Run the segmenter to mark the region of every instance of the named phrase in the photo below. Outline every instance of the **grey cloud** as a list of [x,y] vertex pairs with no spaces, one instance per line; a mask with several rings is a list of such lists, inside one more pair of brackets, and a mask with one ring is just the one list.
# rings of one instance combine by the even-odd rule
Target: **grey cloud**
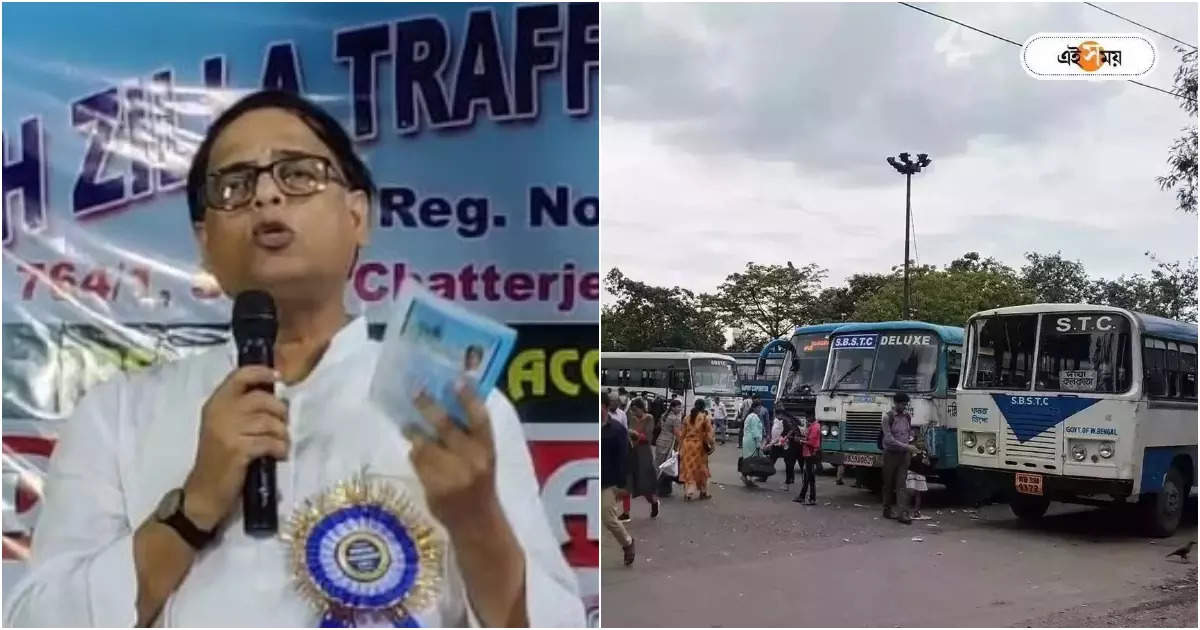
[[[1060,250],[1067,259],[1083,261],[1090,275],[1112,278],[1125,274],[1146,273],[1153,263],[1148,259],[1136,266],[1129,263],[1142,257],[1147,250],[1167,251],[1196,250],[1196,235],[1157,221],[1134,221],[1127,225],[1105,228],[1070,219],[1036,218],[997,214],[973,216],[970,223],[950,232],[922,237],[921,243],[928,253],[922,253],[927,261],[943,264],[967,251],[976,250],[995,257],[1016,268],[1024,264],[1024,252],[1052,253]],[[1164,258],[1171,261],[1172,256],[1168,254]]]
[[[882,160],[901,150],[931,152],[934,168],[914,179],[913,200],[920,262],[940,265],[973,250],[1019,268],[1025,251],[1054,252],[1082,261],[1093,275],[1145,274],[1152,264],[1141,253],[1150,249],[1169,261],[1196,255],[1196,219],[1175,212],[1173,195],[1159,190],[1153,179],[1164,171],[1168,146],[1188,120],[1171,97],[1121,83],[1073,84],[1033,81],[1021,72],[1014,48],[892,4],[840,6],[605,6],[601,180],[607,207],[602,228],[603,266],[618,267],[639,280],[707,292],[747,261],[816,263],[829,269],[829,285],[855,273],[883,272],[903,259],[904,182]],[[1096,30],[1118,32],[1136,29],[1083,5],[921,5],[1022,41],[1035,31]],[[1103,5],[1195,42],[1195,5]],[[1168,43],[1157,41],[1163,59],[1149,83],[1169,86],[1176,61]]]
[[[890,176],[882,157],[901,151],[926,152],[941,160],[966,152],[970,138],[988,133],[1015,142],[1032,142],[1099,110],[1109,100],[1137,87],[1122,83],[1038,82],[1027,77],[1018,63],[1019,48],[962,29],[896,4],[800,5],[604,5],[605,43],[603,51],[605,120],[653,122],[655,138],[693,153],[740,153],[760,159],[792,161],[799,172],[867,185],[887,183]],[[1128,30],[1104,14],[1078,4],[1040,5],[922,5],[1020,41],[1038,30]],[[1139,6],[1133,14],[1195,19],[1195,7]],[[1152,82],[1168,86],[1177,56],[1162,42],[1163,63]],[[1163,116],[1177,111],[1175,101],[1163,94],[1159,106]]]

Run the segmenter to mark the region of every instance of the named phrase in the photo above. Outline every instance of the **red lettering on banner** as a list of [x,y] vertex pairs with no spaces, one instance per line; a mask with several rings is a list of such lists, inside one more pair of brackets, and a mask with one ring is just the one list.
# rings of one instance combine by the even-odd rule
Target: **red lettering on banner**
[[599,292],[600,284],[599,275],[595,273],[590,273],[584,275],[580,293],[585,300],[594,301],[599,300]]
[[381,300],[387,293],[387,288],[377,285],[374,289],[367,287],[368,275],[385,275],[388,269],[383,264],[376,262],[368,262],[360,265],[354,275],[355,292],[365,301],[371,302]]
[[558,536],[568,563],[575,568],[599,566],[599,533],[600,517],[598,509],[599,495],[598,443],[593,441],[529,441],[536,477],[542,486],[542,499],[552,528]]
[[517,272],[509,275],[505,280],[505,291],[511,300],[516,301],[527,301],[532,295],[532,291],[534,287],[534,281],[531,275]]

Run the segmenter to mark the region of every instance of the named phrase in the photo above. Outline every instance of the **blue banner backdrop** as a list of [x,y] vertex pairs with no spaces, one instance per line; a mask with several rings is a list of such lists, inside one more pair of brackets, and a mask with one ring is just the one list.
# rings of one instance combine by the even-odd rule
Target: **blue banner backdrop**
[[371,242],[353,272],[347,299],[364,309],[378,334],[401,281],[416,279],[443,296],[519,328],[517,351],[497,385],[515,401],[525,423],[549,514],[595,618],[598,556],[596,419],[598,298],[598,4],[591,3],[524,5],[414,4],[7,4],[3,6],[3,264],[4,579],[18,578],[37,517],[40,479],[59,427],[83,392],[109,375],[186,355],[225,340],[230,303],[201,270],[187,215],[182,177],[209,121],[243,94],[264,87],[294,90],[326,107],[350,132],[381,188],[373,212]]

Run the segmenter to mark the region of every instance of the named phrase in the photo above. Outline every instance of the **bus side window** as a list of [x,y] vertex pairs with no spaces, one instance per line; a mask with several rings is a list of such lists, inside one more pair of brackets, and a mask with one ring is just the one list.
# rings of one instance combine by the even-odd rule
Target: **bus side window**
[[1163,341],[1147,336],[1144,341],[1143,355],[1144,373],[1144,385],[1146,395],[1160,397],[1165,396],[1167,391],[1165,370],[1166,366],[1166,345]]
[[649,374],[648,370],[643,369],[641,372],[640,386],[645,387],[649,386],[649,380],[650,382]]
[[612,384],[609,379],[609,369],[601,369],[600,375],[601,379],[601,384],[607,386]]
[[1187,344],[1180,344],[1181,389],[1181,397],[1193,400],[1197,399],[1197,349],[1195,345]]
[[740,360],[736,365],[736,369],[739,380],[743,382],[748,382],[756,379],[755,370],[756,372],[756,363],[747,363]]
[[1181,396],[1180,389],[1180,361],[1178,343],[1173,341],[1167,342],[1167,351],[1166,355],[1167,359],[1166,369],[1167,383],[1167,395],[1172,398],[1177,398]]
[[690,389],[690,380],[688,377],[688,372],[683,369],[678,369],[670,371],[671,390],[686,390]]
[[948,349],[947,356],[947,391],[957,389],[960,380],[962,357],[962,352],[960,347],[955,346]]

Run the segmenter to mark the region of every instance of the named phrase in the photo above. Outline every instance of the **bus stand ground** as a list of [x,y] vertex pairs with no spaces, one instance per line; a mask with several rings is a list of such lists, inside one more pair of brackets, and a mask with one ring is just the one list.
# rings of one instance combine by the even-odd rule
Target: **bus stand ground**
[[1022,525],[1003,503],[975,509],[953,502],[940,486],[931,483],[921,511],[932,518],[906,526],[882,518],[878,495],[835,482],[829,465],[818,479],[818,505],[809,507],[790,501],[800,488],[799,475],[790,493],[782,490],[784,462],[777,461],[777,473],[757,489],[743,488],[736,470],[737,448],[732,442],[718,447],[711,459],[711,501],[684,503],[680,486],[664,501],[660,517],[651,521],[647,502],[635,500],[628,528],[636,540],[637,560],[631,568],[622,566],[620,547],[602,530],[602,626],[713,627],[742,626],[791,627],[994,627],[1197,627],[1196,550],[1185,563],[1166,555],[1196,537],[1196,496],[1189,497],[1180,529],[1171,538],[1151,539],[1139,533],[1133,512],[1054,503],[1038,525]]

